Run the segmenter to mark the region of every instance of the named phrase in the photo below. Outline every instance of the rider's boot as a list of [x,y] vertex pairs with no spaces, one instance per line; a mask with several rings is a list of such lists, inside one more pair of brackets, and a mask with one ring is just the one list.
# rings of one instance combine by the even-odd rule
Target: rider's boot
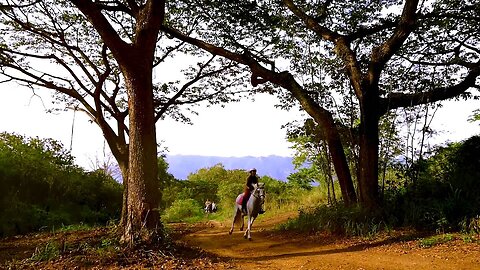
[[243,204],[242,202],[242,211],[246,216],[247,213],[246,204]]
[[260,210],[259,209],[259,214],[264,214],[265,212],[263,204],[262,203]]

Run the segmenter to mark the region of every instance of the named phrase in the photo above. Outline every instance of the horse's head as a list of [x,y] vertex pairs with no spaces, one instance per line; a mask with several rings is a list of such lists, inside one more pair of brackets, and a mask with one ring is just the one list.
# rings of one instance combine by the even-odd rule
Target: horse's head
[[258,198],[259,198],[263,201],[265,197],[265,184],[263,183],[257,183],[259,184],[255,184],[254,187],[253,195]]

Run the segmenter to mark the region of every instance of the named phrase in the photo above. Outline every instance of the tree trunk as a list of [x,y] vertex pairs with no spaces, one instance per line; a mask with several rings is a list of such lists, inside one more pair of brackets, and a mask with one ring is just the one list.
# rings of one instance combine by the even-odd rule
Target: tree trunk
[[[332,166],[330,157],[327,152],[326,154],[327,164],[327,169],[328,173],[327,173],[329,184],[330,182],[331,187],[333,203],[336,204],[337,202],[335,191],[334,182],[334,180],[332,176]],[[356,203],[356,196],[355,198],[354,197]],[[326,149],[325,150],[326,152]],[[353,183],[352,184],[353,186]]]
[[151,70],[140,64],[138,64],[128,71],[124,72],[129,98],[129,161],[128,170],[126,208],[124,230],[122,240],[131,246],[139,241],[142,242],[155,243],[160,242],[163,237],[163,232],[158,209],[161,198],[157,169],[157,149],[155,127]]
[[357,198],[352,179],[345,154],[338,130],[336,126],[335,122],[331,113],[323,108],[309,96],[308,92],[299,85],[295,80],[292,75],[287,72],[277,73],[273,77],[271,72],[261,67],[254,65],[250,65],[252,73],[252,81],[256,78],[260,77],[265,78],[274,83],[283,87],[292,93],[292,94],[300,103],[303,108],[315,121],[320,126],[323,136],[319,136],[326,139],[328,148],[331,156],[333,165],[339,181],[343,199],[346,205],[350,205],[357,202]]
[[122,228],[127,224],[127,201],[128,195],[127,197],[128,191],[128,163],[118,162],[120,169],[122,173],[123,183],[123,191],[122,204],[122,208],[119,225],[121,229]]
[[357,199],[352,179],[346,158],[340,136],[331,116],[330,115],[330,119],[324,119],[322,127],[327,143],[334,167],[337,175],[341,190],[343,199],[346,205],[350,205],[357,202]]
[[376,208],[379,204],[378,179],[378,152],[379,139],[378,114],[377,112],[378,106],[374,95],[370,96],[366,96],[361,102],[361,118],[359,142],[359,168],[358,183],[360,202],[365,206],[371,208]]

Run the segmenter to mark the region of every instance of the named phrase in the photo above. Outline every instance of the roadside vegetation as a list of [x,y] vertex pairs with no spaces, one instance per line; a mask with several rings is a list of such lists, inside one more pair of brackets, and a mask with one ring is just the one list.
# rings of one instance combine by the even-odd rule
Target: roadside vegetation
[[[262,175],[259,180],[267,185],[267,194],[265,205],[267,213],[259,218],[265,218],[285,212],[298,212],[298,217],[280,226],[279,229],[312,232],[322,231],[349,236],[371,236],[381,231],[404,227],[410,227],[421,231],[450,232],[454,231],[475,234],[480,233],[480,185],[478,185],[480,161],[480,136],[474,136],[462,142],[451,143],[433,150],[428,158],[420,159],[407,169],[399,163],[390,165],[385,187],[382,192],[383,206],[375,211],[360,207],[346,207],[341,200],[334,199],[340,196],[337,182],[330,183],[330,178],[325,178],[321,170],[314,171],[306,165],[284,182]],[[0,213],[0,236],[6,236],[37,231],[51,231],[72,227],[113,224],[118,222],[121,208],[122,186],[102,170],[89,172],[74,165],[74,160],[61,144],[50,139],[27,138],[14,134],[2,133],[0,137],[0,182],[2,195]],[[159,179],[163,179],[162,220],[167,223],[186,222],[200,222],[210,220],[225,221],[231,218],[235,197],[242,192],[247,173],[243,170],[227,170],[220,164],[191,173],[186,180],[178,180],[168,173],[168,165],[163,158],[159,158]],[[204,206],[206,199],[215,202],[218,210],[213,213],[205,213]]]
[[[200,169],[196,172],[189,175],[186,180],[176,180],[167,185],[164,191],[164,201],[165,211],[163,217],[164,222],[179,222],[204,221],[210,219],[222,221],[231,218],[233,213],[235,199],[243,191],[247,175],[246,170],[227,170],[220,163],[212,167]],[[260,176],[259,181],[265,183],[267,190],[267,195],[265,205],[267,212],[265,216],[273,215],[285,211],[296,211],[300,205],[323,203],[326,198],[321,190],[321,187],[315,188],[311,187],[305,188],[295,183],[279,181],[268,176]],[[207,199],[216,203],[218,210],[214,213],[207,213],[203,212],[204,204]]]
[[[259,216],[259,220],[272,218],[282,213],[291,213],[293,217],[286,222],[277,226],[278,231],[292,231],[310,234],[320,232],[343,236],[356,236],[371,239],[382,233],[405,228],[422,233],[417,242],[419,247],[426,248],[461,238],[466,243],[478,243],[480,231],[480,197],[479,174],[480,136],[474,136],[462,142],[451,143],[434,149],[425,159],[420,159],[408,167],[401,163],[391,163],[386,174],[385,186],[382,190],[382,207],[374,211],[360,206],[348,207],[342,202],[338,183],[317,169],[305,164],[285,182],[261,175],[259,181],[265,183],[267,194],[265,205],[267,213]],[[68,254],[75,256],[86,256],[91,253],[104,258],[103,265],[119,261],[119,253],[126,252],[120,244],[116,229],[119,220],[122,200],[122,186],[103,170],[87,171],[74,165],[74,160],[61,144],[51,139],[27,138],[14,134],[2,133],[0,137],[0,191],[2,195],[0,203],[0,237],[39,232],[48,232],[48,241],[40,242],[29,258],[18,261],[8,261],[12,265],[39,265]],[[166,230],[177,223],[202,223],[212,220],[229,223],[232,215],[235,197],[242,192],[247,173],[243,170],[227,170],[220,164],[194,172],[184,180],[175,179],[168,171],[168,165],[161,156],[158,163],[159,175],[164,187],[161,205],[162,220],[169,225]],[[147,248],[142,248],[131,254],[139,260],[152,262],[151,254],[144,253]],[[204,212],[204,204],[207,199],[217,204],[217,212],[209,213]],[[166,244],[166,249],[159,252],[176,252],[177,248],[171,241]],[[99,235],[99,239],[83,239],[82,235]],[[297,157],[296,162],[304,160]]]
[[420,159],[407,169],[401,163],[393,164],[388,174],[391,178],[387,180],[382,196],[383,206],[375,211],[360,207],[346,207],[341,202],[333,205],[322,204],[302,209],[298,218],[280,226],[284,230],[295,230],[311,232],[324,231],[350,236],[371,236],[381,231],[404,227],[413,228],[420,231],[427,231],[439,233],[456,232],[461,232],[467,235],[480,235],[480,173],[478,169],[480,165],[480,136],[474,136],[462,142],[450,143],[445,146],[437,147],[431,154],[429,158]]
[[[410,166],[392,162],[386,173],[385,186],[382,193],[383,206],[375,211],[359,206],[346,206],[342,201],[338,182],[308,162],[305,155],[296,156],[295,162],[304,164],[284,182],[262,175],[259,181],[265,183],[267,195],[265,205],[267,213],[259,216],[259,220],[273,218],[286,212],[293,215],[286,223],[277,225],[277,230],[298,232],[310,234],[319,232],[342,236],[374,239],[379,235],[406,228],[418,232],[416,240],[418,247],[429,248],[443,243],[460,239],[465,243],[480,243],[480,185],[478,185],[480,161],[480,136],[474,136],[462,142],[451,143],[434,149],[425,159],[419,159]],[[49,139],[29,138],[14,134],[0,133],[0,237],[4,237],[35,232],[45,232],[43,241],[33,239],[36,247],[28,257],[17,255],[5,260],[5,266],[14,268],[20,265],[40,266],[62,257],[67,258],[63,266],[83,265],[85,257],[101,258],[99,262],[86,262],[93,265],[127,265],[139,263],[145,265],[185,265],[176,258],[183,256],[174,242],[166,241],[164,248],[157,253],[150,253],[147,247],[128,251],[120,244],[117,230],[122,202],[122,184],[116,181],[103,170],[87,171],[74,165],[74,159],[58,142]],[[233,206],[236,196],[242,192],[247,173],[243,170],[227,170],[221,164],[192,173],[184,180],[175,179],[168,171],[168,165],[161,156],[158,163],[159,175],[164,187],[161,205],[162,220],[167,224],[167,231],[174,238],[176,223],[205,223],[213,220],[228,224],[232,218]],[[198,250],[190,250],[196,260],[200,260],[208,266],[214,264]],[[204,204],[207,199],[216,203],[218,211],[211,213],[204,212]],[[132,260],[124,261],[124,253],[130,254]],[[9,239],[5,245],[13,245]]]
[[104,225],[110,222],[115,222],[119,219],[123,189],[121,184],[117,182],[102,170],[92,171],[87,171],[75,165],[73,157],[60,143],[50,139],[28,138],[19,135],[4,133],[0,133],[0,237],[39,231],[54,231],[66,226],[76,224],[93,225]]

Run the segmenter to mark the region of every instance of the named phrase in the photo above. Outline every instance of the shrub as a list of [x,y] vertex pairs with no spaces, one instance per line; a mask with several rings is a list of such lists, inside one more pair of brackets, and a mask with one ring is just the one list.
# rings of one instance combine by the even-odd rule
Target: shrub
[[416,175],[416,177],[408,179],[403,188],[387,191],[385,195],[385,210],[390,216],[395,217],[397,221],[396,225],[412,226],[421,229],[444,231],[465,229],[465,220],[469,221],[480,213],[480,166],[480,136],[474,136],[461,143],[452,143],[444,147],[439,147],[429,159],[419,161],[411,170],[416,170],[416,173],[410,172],[404,174],[409,175]]
[[102,171],[87,172],[73,164],[73,157],[56,141],[49,139],[27,138],[6,133],[0,133],[0,236],[31,232],[37,230],[84,222],[92,225],[97,224],[104,224],[110,220],[119,218],[122,200],[122,186],[111,177]]
[[162,217],[165,222],[171,222],[192,221],[196,221],[200,219],[204,216],[203,207],[196,200],[192,199],[179,199],[174,202],[171,207],[166,210]]
[[453,235],[449,234],[445,234],[441,235],[437,235],[421,239],[419,241],[418,245],[423,248],[428,248],[444,243],[454,240],[454,239]]
[[321,205],[315,208],[308,210],[301,210],[297,219],[291,220],[286,223],[279,226],[279,230],[294,230],[312,233],[320,231],[324,231],[335,234],[350,236],[356,236],[369,237],[388,227],[383,218],[380,212],[372,212],[361,207],[347,207],[342,204],[338,204],[334,206]]

